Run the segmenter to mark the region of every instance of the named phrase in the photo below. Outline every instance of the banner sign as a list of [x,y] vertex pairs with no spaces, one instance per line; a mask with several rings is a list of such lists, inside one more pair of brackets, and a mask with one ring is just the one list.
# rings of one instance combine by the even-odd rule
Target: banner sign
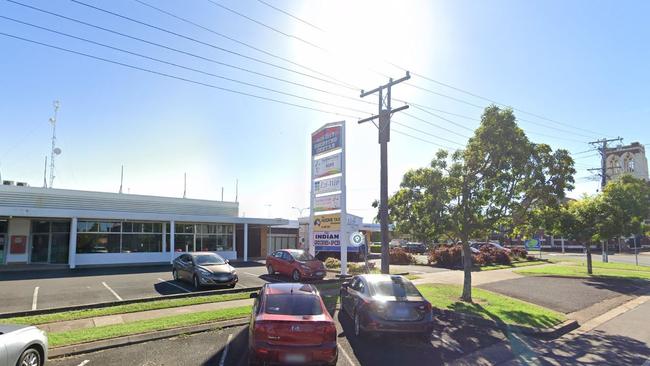
[[337,210],[341,208],[341,198],[340,194],[334,194],[332,195],[322,196],[314,198],[314,211],[318,212],[327,211]]
[[314,242],[316,246],[340,246],[341,242],[340,237],[340,232],[336,231],[326,232],[314,232]]
[[321,194],[340,191],[342,190],[342,181],[341,176],[336,176],[338,177],[328,178],[314,182],[314,194]]
[[541,250],[541,244],[539,240],[535,239],[532,239],[525,241],[524,245],[527,250]]
[[342,172],[342,153],[338,153],[333,155],[325,157],[320,159],[314,160],[313,165],[313,177],[316,178],[324,177],[330,175],[336,174]]
[[313,227],[315,232],[330,231],[340,230],[340,212],[335,214],[331,214],[316,216],[314,218]]
[[312,156],[320,154],[340,148],[342,144],[342,126],[334,126],[332,127],[327,127],[319,130],[312,134]]

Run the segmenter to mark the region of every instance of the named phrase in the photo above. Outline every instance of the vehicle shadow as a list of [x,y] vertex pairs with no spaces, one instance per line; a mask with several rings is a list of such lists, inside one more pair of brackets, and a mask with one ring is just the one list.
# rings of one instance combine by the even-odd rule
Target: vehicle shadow
[[39,279],[46,279],[76,277],[104,276],[111,275],[135,274],[144,273],[171,272],[171,264],[163,264],[165,265],[141,266],[99,267],[86,268],[46,270],[30,271],[12,271],[2,272],[2,276],[0,276],[0,281],[26,280]]
[[229,343],[227,353],[223,363],[221,363],[225,346],[221,347],[207,360],[200,365],[205,366],[224,365],[241,366],[248,365],[248,325],[239,331],[233,334],[232,338]]

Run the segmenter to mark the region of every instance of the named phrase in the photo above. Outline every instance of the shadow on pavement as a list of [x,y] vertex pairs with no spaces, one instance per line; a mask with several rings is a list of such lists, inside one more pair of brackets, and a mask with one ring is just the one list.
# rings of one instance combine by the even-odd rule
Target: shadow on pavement
[[[232,366],[248,365],[248,326],[242,328],[239,332],[233,334],[233,336],[228,345],[228,350],[223,365],[234,365]],[[225,347],[226,346],[220,348],[207,360],[200,365],[204,366],[209,366],[220,365]]]
[[3,272],[0,281],[43,279],[76,277],[99,276],[130,274],[147,273],[171,272],[171,264],[165,264],[163,265],[141,266],[103,267],[49,270],[47,269],[35,271],[15,271]]

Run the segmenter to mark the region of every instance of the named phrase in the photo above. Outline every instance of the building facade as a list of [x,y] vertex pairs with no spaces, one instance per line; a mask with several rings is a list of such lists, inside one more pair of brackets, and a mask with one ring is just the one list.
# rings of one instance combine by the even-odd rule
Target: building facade
[[649,181],[648,168],[648,163],[646,158],[644,145],[635,142],[629,145],[613,147],[605,149],[606,181],[614,180],[625,174],[629,174],[637,178]]
[[269,235],[272,226],[288,224],[288,220],[276,219],[239,217],[239,203],[217,201],[57,189],[39,188],[2,184],[0,188],[0,265],[17,263],[26,264],[53,264],[68,265],[71,269],[77,266],[169,263],[182,251],[209,251],[217,253],[225,258],[244,260],[266,256],[269,250]]

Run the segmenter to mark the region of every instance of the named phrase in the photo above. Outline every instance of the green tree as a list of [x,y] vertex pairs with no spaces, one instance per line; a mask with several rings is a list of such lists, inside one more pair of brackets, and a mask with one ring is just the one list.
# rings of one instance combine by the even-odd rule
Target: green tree
[[637,179],[630,175],[625,175],[616,180],[608,182],[602,193],[602,200],[608,213],[607,221],[603,223],[602,230],[602,235],[604,239],[615,237],[643,234],[643,222],[650,217],[650,186],[643,180]]

